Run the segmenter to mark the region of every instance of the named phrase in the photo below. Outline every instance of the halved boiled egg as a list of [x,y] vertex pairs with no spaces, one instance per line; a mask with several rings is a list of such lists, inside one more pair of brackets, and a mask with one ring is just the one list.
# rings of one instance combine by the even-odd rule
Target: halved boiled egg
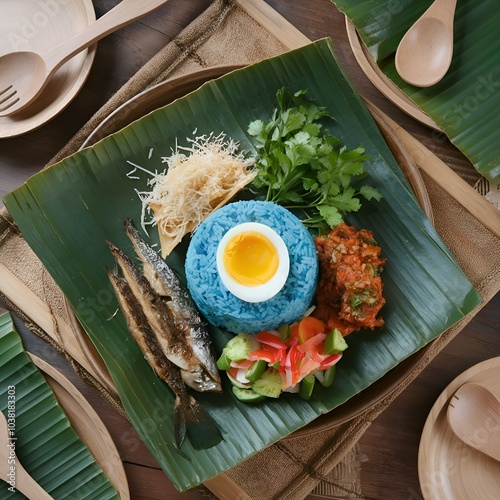
[[252,222],[237,225],[227,231],[218,245],[216,258],[217,262],[217,270],[222,282],[231,293],[242,300],[253,303],[266,301],[275,296],[283,287],[288,277],[290,266],[289,254],[286,246],[280,235],[270,227],[264,224]]

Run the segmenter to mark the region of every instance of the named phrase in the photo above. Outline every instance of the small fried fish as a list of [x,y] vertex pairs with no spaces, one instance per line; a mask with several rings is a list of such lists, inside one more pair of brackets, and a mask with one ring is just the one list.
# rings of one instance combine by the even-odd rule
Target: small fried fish
[[[142,274],[127,255],[112,243],[108,241],[108,246],[122,272],[124,277],[154,334],[157,342],[165,356],[173,363],[180,368],[181,375],[185,383],[190,387],[201,392],[210,391],[221,392],[220,377],[212,354],[208,361],[212,360],[215,367],[215,373],[209,373],[205,367],[206,359],[200,360],[194,348],[190,343],[191,339],[186,337],[182,319],[176,317],[171,307],[171,298],[162,296],[154,290],[147,278]],[[210,352],[211,341],[207,334],[203,339],[208,345],[202,350],[204,354]]]
[[[176,347],[176,353],[185,360],[197,360],[197,368],[182,372],[183,378],[188,385],[200,391],[221,391],[219,372],[217,368],[207,324],[202,318],[195,305],[187,289],[180,281],[173,271],[153,248],[148,245],[141,237],[137,228],[131,220],[127,219],[124,223],[125,231],[133,246],[143,266],[142,272],[155,292],[164,299],[173,319],[176,335],[185,339],[185,350],[180,350]],[[182,361],[177,365],[182,367]]]
[[156,341],[156,337],[150,326],[142,309],[126,280],[120,273],[117,266],[112,270],[108,270],[108,275],[117,297],[120,309],[124,316],[129,330],[150,365],[158,376],[171,388],[175,395],[174,426],[175,439],[177,447],[181,447],[187,434],[190,442],[195,449],[205,449],[217,445],[222,439],[221,433],[214,420],[188,392],[180,373],[180,369],[165,356]]

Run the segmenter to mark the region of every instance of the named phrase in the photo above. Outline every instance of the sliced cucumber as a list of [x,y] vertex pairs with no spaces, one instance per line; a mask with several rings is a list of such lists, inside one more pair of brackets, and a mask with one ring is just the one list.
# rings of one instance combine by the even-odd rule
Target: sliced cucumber
[[247,379],[251,381],[255,381],[263,374],[267,367],[267,365],[266,361],[262,360],[256,360],[248,369],[245,375]]
[[307,401],[311,398],[315,383],[316,377],[312,374],[308,374],[301,380],[300,385],[299,396],[303,399]]
[[277,330],[279,334],[279,338],[284,342],[286,342],[290,337],[290,325],[288,324],[283,324],[285,325],[281,325]]
[[329,334],[325,340],[325,345],[324,352],[328,355],[333,354],[337,354],[343,352],[348,347],[347,343],[339,330],[335,327]]
[[247,359],[252,351],[256,348],[256,340],[249,334],[244,333],[237,335],[231,339],[229,341],[224,348],[223,352],[229,360],[237,361]]
[[218,369],[221,370],[227,371],[231,367],[230,362],[231,361],[227,356],[224,350],[223,351],[216,363]]
[[257,393],[263,396],[273,398],[277,398],[280,396],[282,383],[280,375],[277,372],[266,370],[256,381],[252,383],[252,389]]
[[314,372],[314,376],[319,382],[322,386],[327,387],[331,386],[334,380],[336,372],[336,365],[334,365],[325,370],[318,370]]
[[247,403],[252,403],[261,401],[265,399],[265,397],[261,395],[256,393],[253,389],[246,389],[240,388],[236,386],[232,386],[232,391],[236,398],[241,401]]

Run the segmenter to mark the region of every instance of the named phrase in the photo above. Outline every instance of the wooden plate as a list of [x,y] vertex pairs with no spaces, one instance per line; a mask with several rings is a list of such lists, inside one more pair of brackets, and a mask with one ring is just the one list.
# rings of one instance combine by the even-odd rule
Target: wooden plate
[[[92,0],[51,1],[3,0],[0,4],[0,55],[21,50],[30,50],[42,53],[63,42],[96,20]],[[96,45],[78,54],[60,68],[37,100],[24,111],[11,117],[0,117],[0,138],[14,137],[26,133],[39,127],[54,117],[64,109],[77,94],[86,80],[94,59]]]
[[91,453],[120,496],[121,500],[126,500],[130,498],[128,483],[122,461],[114,443],[106,427],[96,412],[84,397],[70,381],[48,363],[33,354],[29,353],[31,360],[41,371],[71,423],[72,427]]
[[81,147],[82,148],[90,146],[109,135],[118,131],[132,122],[141,118],[152,111],[160,107],[164,106],[185,95],[197,89],[204,83],[208,81],[219,77],[243,66],[239,65],[225,65],[212,67],[177,77],[148,88],[127,101],[116,109],[101,122],[87,138]]
[[477,364],[467,370],[452,381],[441,394],[433,406],[425,423],[419,447],[418,464],[419,478],[424,499],[435,500],[459,500],[467,498],[495,499],[499,497],[500,487],[500,463],[463,443],[453,432],[447,422],[447,406],[452,396],[460,386],[467,382],[476,382],[480,383],[488,379],[496,384],[500,393],[500,356]]
[[369,80],[374,84],[376,88],[388,98],[393,103],[406,113],[424,124],[436,130],[440,130],[439,126],[425,113],[383,73],[371,55],[366,46],[361,39],[353,23],[346,17],[346,27],[349,43],[356,59],[361,68]]
[[[81,148],[90,146],[99,140],[121,129],[133,121],[158,108],[199,88],[203,83],[223,75],[240,66],[223,66],[210,68],[175,78],[157,85],[139,94],[119,107],[102,122],[87,139]],[[350,420],[393,391],[411,372],[413,368],[425,354],[428,347],[425,347],[401,363],[382,378],[344,404],[326,414],[319,417],[303,428],[294,433],[293,437],[320,431]],[[394,156],[410,184],[418,200],[429,219],[433,221],[432,209],[426,188],[418,168],[413,159],[382,114],[375,106],[367,102],[368,107],[385,138]],[[76,318],[72,317],[73,332],[90,364],[96,372],[102,374],[101,382],[107,387],[112,387],[111,377],[96,349]],[[71,307],[67,307],[71,315]]]

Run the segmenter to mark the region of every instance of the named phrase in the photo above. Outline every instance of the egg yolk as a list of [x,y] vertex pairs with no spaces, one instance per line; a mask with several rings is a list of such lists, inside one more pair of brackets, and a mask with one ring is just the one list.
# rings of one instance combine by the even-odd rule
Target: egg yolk
[[226,271],[237,283],[247,286],[254,286],[261,285],[269,281],[275,274],[278,268],[279,260],[279,256],[275,247],[269,239],[264,235],[255,231],[250,231],[238,234],[229,241],[224,251],[224,256],[223,260]]

